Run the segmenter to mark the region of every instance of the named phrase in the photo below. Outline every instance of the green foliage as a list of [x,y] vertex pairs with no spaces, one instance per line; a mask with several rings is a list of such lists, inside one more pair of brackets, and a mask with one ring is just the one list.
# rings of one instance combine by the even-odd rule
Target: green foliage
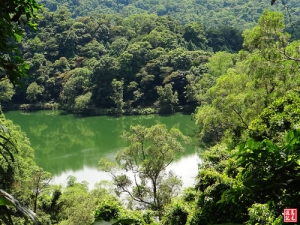
[[214,52],[222,51],[233,52],[237,52],[242,49],[243,39],[242,34],[241,36],[241,31],[233,27],[231,27],[227,25],[223,25],[218,28],[214,29],[210,28],[206,30],[208,45],[210,47],[214,50]]
[[69,184],[67,188],[63,191],[62,195],[58,199],[57,203],[60,207],[60,209],[58,217],[60,222],[59,224],[81,225],[92,224],[94,221],[94,210],[96,209],[96,205],[95,200],[92,195],[88,191],[86,184],[82,183],[78,183],[71,177],[69,180]]
[[77,68],[69,72],[69,77],[63,85],[62,92],[61,90],[60,97],[61,101],[63,104],[63,108],[67,110],[73,110],[73,109],[77,112],[84,112],[88,108],[91,103],[91,99],[92,93],[87,91],[89,91],[90,81],[90,76],[91,72],[89,69],[85,68]]
[[239,201],[230,201],[231,199],[226,202],[222,202],[223,193],[229,191],[234,187],[239,185],[240,183],[236,176],[238,172],[234,156],[235,152],[229,150],[225,145],[217,145],[201,152],[201,157],[203,161],[199,168],[199,172],[196,180],[196,184],[195,188],[199,193],[195,196],[196,202],[194,207],[191,211],[188,220],[190,224],[201,224],[237,222],[242,222],[247,218],[245,217],[249,203],[249,199],[246,197],[240,197]]
[[[260,54],[269,59],[273,60],[281,56],[280,52],[276,53],[279,49],[286,46],[289,36],[288,34],[283,32],[284,30],[284,18],[282,14],[275,12],[270,12],[266,10],[263,13],[261,17],[258,21],[258,25],[251,30],[247,30],[243,33],[244,39],[244,46],[250,49],[261,49]],[[264,39],[268,36],[268,40]]]
[[[102,0],[80,1],[72,1],[68,0],[60,1],[55,0],[47,1],[44,0],[40,2],[52,11],[64,5],[70,9],[73,17],[86,16],[92,14],[107,13],[116,15],[121,15],[126,17],[134,14],[151,13],[161,16],[168,15],[175,18],[184,24],[201,21],[207,27],[217,27],[223,25],[231,26],[240,29],[252,27],[256,22],[264,9],[272,9],[278,11],[285,12],[284,6],[294,9],[299,6],[299,2],[295,0],[291,0],[282,4],[279,0],[271,6],[270,1],[262,1],[254,2],[229,0],[225,2],[208,0],[207,1],[175,0],[170,1],[166,0],[144,1],[140,0],[122,0],[116,1]],[[289,10],[292,18],[297,17],[297,10]],[[149,27],[154,24],[152,20],[148,20]]]
[[116,106],[116,114],[121,116],[124,105],[123,98],[123,89],[124,81],[118,81],[115,79],[114,78],[111,84],[113,90],[113,94],[112,94],[111,98],[114,102]]
[[37,213],[38,198],[41,193],[48,187],[50,182],[52,178],[52,175],[48,172],[44,171],[43,169],[39,167],[34,167],[32,173],[32,184],[31,188],[32,190],[33,208],[33,212]]
[[[199,174],[199,182],[204,182],[206,183],[201,187],[205,188],[202,194],[198,197],[197,206],[201,207],[201,211],[197,213],[198,219],[199,220],[205,223],[217,223],[236,222],[241,222],[245,220],[245,212],[247,207],[249,203],[247,198],[239,198],[240,202],[231,202],[229,201],[225,203],[220,202],[223,196],[223,193],[231,189],[235,183],[234,179],[228,178],[227,174],[223,175],[215,171],[207,171],[207,173],[203,172]],[[214,215],[218,215],[217,217]]]
[[189,94],[190,98],[194,98],[200,103],[209,102],[211,101],[208,90],[216,84],[218,78],[226,73],[227,70],[234,67],[236,55],[225,52],[217,52],[208,59],[208,63],[206,63],[206,69],[202,72],[208,72],[201,75],[201,71],[197,71],[195,67],[191,72],[195,75],[194,79],[188,79],[189,85],[187,88],[192,88],[193,92]]
[[292,130],[288,132],[282,145],[278,145],[269,140],[264,140],[260,142],[256,142],[251,139],[239,146],[238,160],[238,166],[242,168],[239,173],[242,180],[243,186],[236,189],[236,193],[242,194],[242,193],[250,195],[252,200],[262,203],[266,203],[271,202],[277,205],[276,210],[276,215],[278,215],[282,208],[282,206],[299,207],[299,203],[300,193],[296,186],[299,181],[299,174],[298,172],[300,168],[299,163],[300,158],[298,152],[300,136],[300,132]]
[[[207,64],[206,65],[208,69],[208,73],[214,78],[218,78],[224,74],[225,74],[228,69],[233,67],[236,56],[237,55],[226,52],[222,51],[224,52],[217,52],[212,56],[209,59]],[[216,83],[214,83],[210,85],[212,86]]]
[[119,216],[121,208],[120,203],[115,200],[107,198],[100,201],[95,212],[95,220],[99,220],[110,221],[114,219],[117,219]]
[[182,198],[184,202],[191,202],[195,201],[197,193],[196,195],[196,193],[195,189],[193,187],[189,187],[189,188],[184,189],[182,193]]
[[132,210],[124,209],[117,200],[111,198],[107,198],[107,197],[108,196],[104,197],[104,202],[101,201],[98,206],[98,207],[95,212],[95,218],[100,220],[109,221],[108,225],[109,224],[114,225],[131,225],[129,224],[138,225],[145,225],[147,224],[156,225],[153,218],[153,214],[149,211],[142,212],[137,210]]
[[[69,11],[70,7],[61,6],[54,12],[44,11],[39,14],[39,32],[32,33],[29,29],[22,45],[22,51],[26,60],[31,66],[28,73],[32,74],[28,80],[24,80],[24,85],[29,94],[25,93],[23,89],[17,89],[13,100],[18,103],[42,101],[43,103],[58,102],[64,110],[77,113],[92,113],[98,108],[117,108],[111,112],[115,114],[129,113],[133,108],[142,107],[152,107],[158,101],[162,102],[156,88],[168,86],[172,83],[172,94],[177,92],[177,96],[172,103],[161,104],[162,112],[166,109],[168,113],[174,111],[174,105],[178,104],[182,105],[186,104],[187,100],[184,93],[187,82],[186,76],[191,73],[191,67],[199,75],[204,72],[204,65],[211,54],[200,49],[208,49],[205,39],[205,32],[200,23],[190,24],[186,28],[173,18],[169,16],[160,17],[152,14],[133,15],[127,18],[109,15],[91,16],[72,18]],[[41,94],[37,86],[45,88]]]
[[[96,1],[63,1],[59,4],[54,0],[45,3],[55,12],[44,11],[41,15],[43,19],[39,22],[41,28],[39,34],[28,31],[22,46],[24,57],[32,67],[29,71],[32,76],[25,82],[26,92],[18,88],[16,99],[20,101],[60,101],[64,109],[84,114],[94,107],[117,107],[109,111],[119,115],[137,106],[158,106],[161,113],[173,113],[176,104],[201,104],[194,115],[200,130],[200,138],[204,144],[215,145],[201,154],[203,162],[200,166],[195,189],[185,191],[179,202],[171,202],[172,198],[178,194],[181,182],[175,174],[167,171],[167,167],[184,148],[181,143],[188,140],[176,128],[169,131],[162,124],[149,128],[141,126],[131,127],[130,133],[124,133],[123,137],[130,142],[129,146],[118,153],[115,163],[100,159],[99,169],[110,173],[118,194],[127,193],[136,204],[128,203],[129,207],[155,210],[153,214],[123,209],[117,200],[101,187],[89,193],[86,183],[77,183],[74,177],[68,178],[68,186],[63,190],[49,188],[50,175],[33,164],[33,152],[26,137],[8,121],[1,117],[0,169],[0,187],[8,190],[22,202],[31,207],[41,218],[42,223],[50,223],[74,225],[91,224],[95,220],[119,220],[113,224],[155,224],[153,217],[158,216],[164,224],[200,224],[234,222],[244,222],[247,218],[246,212],[249,206],[249,224],[282,224],[282,219],[280,215],[284,207],[299,208],[299,150],[300,130],[287,131],[299,127],[299,97],[297,93],[299,86],[299,41],[290,41],[290,35],[285,33],[284,18],[282,14],[265,11],[254,28],[243,33],[244,46],[248,51],[243,50],[237,55],[224,52],[211,53],[202,51],[210,49],[234,52],[239,51],[242,39],[239,32],[231,27],[225,27],[217,20],[200,20],[208,13],[217,15],[230,25],[240,22],[245,27],[252,27],[260,10],[254,10],[257,14],[250,16],[252,3],[209,1],[202,2],[178,1]],[[22,35],[18,21],[22,24],[21,16],[27,9],[25,24],[33,25],[28,22],[33,16],[33,10],[39,7],[33,0],[24,8],[21,1],[20,12],[14,9],[14,2],[4,4],[15,11],[8,13],[0,13],[0,31],[6,35],[0,37],[0,79],[7,76],[13,84],[18,84],[28,68],[16,47]],[[13,222],[24,223],[23,219],[6,216],[14,210],[14,203],[6,192],[1,192],[0,205],[0,220],[8,224]],[[116,15],[104,15],[79,17],[75,18],[78,14],[84,15],[95,10],[127,15],[150,10],[164,16],[160,17],[153,14],[132,15],[126,18]],[[10,99],[13,94],[8,83],[2,82],[0,100]],[[187,25],[182,25],[169,15],[174,15]],[[238,7],[229,14],[226,8]],[[217,8],[221,15],[207,9]],[[132,171],[132,176],[118,170]],[[143,113],[150,114],[153,110],[144,109]],[[8,29],[9,25],[15,29],[12,34]],[[204,25],[211,26],[208,30],[203,29]],[[7,44],[11,37],[11,47]]]
[[77,112],[83,113],[87,111],[89,108],[91,102],[91,98],[92,94],[91,92],[87,92],[86,94],[78,96],[79,97],[76,97],[75,101],[74,110]]
[[[13,125],[11,121],[5,119],[4,115],[1,114],[0,122],[1,126],[0,155],[0,187],[1,191],[0,220],[9,225],[14,223],[20,217],[29,218],[38,223],[38,221],[34,213],[23,205],[35,208],[31,198],[33,193],[32,184],[37,184],[32,178],[34,162],[33,161],[33,151],[25,134],[21,132],[19,127]],[[36,191],[37,192],[41,191],[40,185]],[[6,192],[12,193],[10,195]]]
[[116,222],[111,225],[125,225],[136,224],[136,221],[133,219],[122,219],[120,220],[119,220]]
[[15,93],[14,88],[13,90],[13,85],[8,81],[10,80],[4,80],[0,82],[0,102],[5,102],[10,101],[13,96]]
[[[1,188],[8,191],[11,191],[14,185],[14,191],[18,192],[22,190],[22,184],[24,184],[28,181],[29,177],[27,176],[24,177],[23,174],[28,174],[33,163],[33,150],[30,146],[29,141],[25,134],[21,132],[19,127],[13,125],[11,121],[5,119],[4,115],[1,113],[0,119],[0,123],[2,127],[6,127],[1,130],[1,139],[0,143],[1,149],[1,158],[0,156],[1,163],[0,176],[1,184]],[[17,198],[20,196],[16,195],[15,197]],[[24,192],[26,188],[23,187]],[[15,192],[10,192],[13,194]]]
[[189,225],[208,225],[206,218],[203,215],[201,209],[197,208],[198,209],[194,209],[189,213],[188,222]]
[[177,103],[178,105],[178,93],[175,91],[174,93],[172,89],[172,84],[167,84],[163,87],[159,86],[157,87],[158,99],[157,103],[156,103],[160,109],[160,113],[174,113],[174,107]]
[[269,139],[278,142],[283,141],[285,135],[288,130],[298,128],[300,119],[299,117],[300,103],[300,99],[298,94],[294,92],[290,92],[282,97],[276,100],[266,108],[263,111],[259,116],[250,123],[249,128],[249,136],[253,138],[258,141],[262,141],[264,139]]
[[138,225],[143,225],[147,224],[144,220],[143,216],[141,212],[136,210],[123,210],[120,214],[117,222],[112,225],[119,225],[117,224],[125,225],[129,224]]
[[34,83],[31,83],[28,87],[26,91],[27,97],[26,97],[30,102],[34,102],[38,100],[41,95],[42,95],[44,91],[44,87],[43,86],[39,86],[36,82],[32,82]]
[[29,65],[25,63],[20,50],[19,49],[19,44],[21,41],[24,34],[23,27],[21,26],[28,26],[35,29],[36,25],[31,21],[35,16],[35,12],[41,7],[35,0],[21,1],[16,1],[4,0],[1,1],[0,26],[1,27],[0,32],[0,79],[1,81],[8,78],[13,85],[21,84],[21,79],[26,76],[26,72],[29,68]]
[[185,25],[184,30],[183,38],[188,42],[192,42],[193,43],[197,46],[203,49],[205,46],[207,42],[205,35],[204,30],[201,24],[199,23],[194,22]]
[[1,124],[1,153],[1,172],[0,176],[3,183],[1,187],[2,188],[7,188],[11,187],[13,181],[13,177],[12,176],[14,171],[13,170],[13,163],[15,162],[15,158],[14,156],[17,150],[15,144],[15,140],[11,137],[10,132],[7,127],[2,125],[2,122]]
[[[288,42],[289,35],[284,32],[283,18],[282,14],[265,11],[256,26],[251,30],[246,30],[243,34],[245,39],[244,46],[248,48],[251,52],[240,51],[238,59],[227,53],[218,53],[208,62],[208,75],[203,76],[199,83],[199,87],[203,87],[202,96],[198,98],[202,104],[197,110],[195,116],[196,122],[199,126],[201,130],[200,137],[205,144],[215,144],[220,141],[224,141],[228,146],[233,147],[243,139],[247,137],[250,124],[259,114],[275,100],[285,95],[287,91],[299,89],[299,83],[293,81],[299,79],[297,70],[298,64],[296,42]],[[222,61],[223,56],[227,59]]]
[[[177,195],[181,184],[181,182],[176,175],[171,172],[166,172],[168,165],[175,159],[175,155],[184,151],[184,149],[180,141],[188,141],[188,138],[183,135],[180,131],[174,128],[168,131],[164,125],[156,125],[149,128],[139,125],[137,126],[131,126],[131,133],[124,133],[123,136],[126,140],[130,142],[130,145],[118,153],[116,159],[118,165],[103,159],[99,160],[99,169],[110,173],[113,178],[114,183],[118,190],[118,191],[126,193],[136,202],[138,207],[148,208],[157,211],[160,215],[163,210],[163,206],[167,204],[171,201],[171,197]],[[123,173],[119,174],[116,173],[116,167],[118,166],[125,171],[129,171],[133,173],[133,179],[126,174]],[[151,160],[155,158],[157,160]]]
[[1,211],[0,218],[0,222],[2,221],[7,225],[14,225],[12,217],[14,213],[10,210],[10,206],[18,210],[17,211],[21,213],[24,218],[25,218],[27,222],[30,218],[34,224],[39,224],[39,221],[34,213],[30,210],[24,207],[20,204],[18,200],[17,200],[11,195],[4,191],[5,190],[0,189],[0,213]]
[[199,103],[198,102],[198,98],[200,91],[200,86],[199,81],[201,78],[193,73],[186,75],[187,83],[188,83],[185,87],[185,89],[184,94],[187,102],[191,102],[195,104]]
[[[250,139],[244,143],[238,146],[238,150],[228,151],[226,147],[218,145],[207,150],[202,154],[203,163],[200,167],[196,188],[202,192],[198,199],[198,203],[202,210],[198,214],[197,218],[205,218],[206,222],[240,222],[245,221],[245,210],[253,204],[258,202],[262,204],[268,204],[272,212],[265,211],[258,206],[250,210],[250,217],[249,224],[254,224],[257,222],[261,224],[281,224],[281,214],[284,207],[299,207],[299,191],[296,184],[298,182],[299,160],[298,153],[299,131],[289,131],[284,139],[275,145],[272,141],[266,139],[260,142]],[[236,214],[231,213],[233,208],[240,209],[239,213],[235,210]],[[275,102],[279,104],[283,102],[283,99]],[[214,218],[213,216],[217,211],[218,217]],[[295,96],[292,92],[286,96]],[[272,119],[272,113],[271,116],[264,118]],[[274,132],[275,137],[279,133]],[[279,107],[282,111],[284,107]],[[282,129],[283,134],[286,130]],[[264,138],[258,135],[256,137]],[[290,101],[291,105],[294,102]],[[265,223],[264,221],[270,221]]]
[[174,202],[173,204],[167,205],[169,206],[165,209],[165,213],[162,219],[162,224],[167,225],[185,225],[187,221],[188,215],[188,211],[187,206],[185,203],[179,202]]
[[279,217],[275,219],[275,217],[274,213],[270,210],[268,205],[266,204],[253,204],[251,208],[248,209],[250,219],[245,223],[248,225],[262,224],[271,225],[277,225],[282,224],[282,216],[279,216]]

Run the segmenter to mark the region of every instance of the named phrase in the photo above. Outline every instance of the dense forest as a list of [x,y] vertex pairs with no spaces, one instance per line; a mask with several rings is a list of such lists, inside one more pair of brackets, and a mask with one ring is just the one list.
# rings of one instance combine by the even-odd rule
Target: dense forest
[[[44,13],[37,15],[41,18],[38,22],[38,31],[26,30],[26,36],[21,44],[24,57],[30,66],[28,71],[29,77],[23,80],[25,88],[18,88],[13,98],[14,103],[29,103],[33,104],[42,103],[49,107],[53,102],[59,103],[61,108],[70,111],[80,113],[94,113],[100,108],[108,109],[112,107],[116,110],[106,112],[117,114],[127,113],[128,114],[135,113],[134,108],[141,107],[150,107],[150,113],[155,109],[162,113],[172,113],[176,105],[188,105],[195,106],[197,102],[193,95],[192,83],[207,71],[207,62],[213,51],[224,50],[231,52],[236,52],[242,48],[242,39],[241,32],[228,26],[223,26],[217,29],[205,31],[201,24],[194,22],[184,25],[170,16],[159,16],[152,14],[133,15],[127,18],[115,15],[104,15],[80,17],[73,19],[67,8],[63,6],[54,12],[48,12],[45,8]],[[1,100],[7,100],[14,93],[10,91],[11,95]]]
[[199,22],[206,27],[217,28],[224,25],[233,27],[239,30],[243,30],[247,28],[252,28],[257,22],[264,9],[279,10],[288,14],[285,10],[285,6],[290,8],[290,14],[294,17],[296,22],[299,15],[299,1],[296,0],[274,1],[276,3],[271,6],[270,1],[266,0],[248,1],[226,0],[115,0],[89,0],[49,0],[45,1],[41,0],[40,2],[51,11],[55,11],[62,6],[66,6],[70,11],[73,18],[85,16],[92,14],[107,14],[120,15],[124,17],[127,17],[134,14],[155,14],[159,16],[163,16],[168,15],[173,17],[184,25],[191,22]]
[[[283,7],[287,14],[265,10],[270,5],[269,1],[248,2],[234,1],[132,1],[66,1],[62,2],[46,1],[43,9],[33,0],[25,2],[5,1],[6,13],[0,13],[0,56],[1,102],[19,103],[26,108],[28,103],[52,107],[58,104],[67,111],[79,113],[108,109],[107,113],[120,114],[126,113],[133,114],[136,108],[150,110],[146,112],[174,113],[176,106],[190,105],[196,108],[192,116],[199,129],[198,136],[202,149],[200,153],[202,160],[195,186],[180,191],[181,181],[175,174],[166,172],[167,166],[184,150],[183,143],[188,144],[190,140],[177,129],[168,130],[165,125],[158,124],[151,127],[133,126],[122,137],[128,142],[128,146],[118,152],[115,162],[99,159],[99,170],[109,173],[113,182],[101,182],[91,191],[85,182],[77,182],[75,177],[70,176],[66,187],[50,185],[51,175],[34,163],[34,152],[26,135],[1,113],[0,142],[0,224],[32,224],[89,225],[97,221],[107,221],[111,224],[129,224],[200,225],[228,223],[263,224],[274,225],[283,224],[283,208],[300,208],[300,156],[299,152],[300,142],[300,88],[299,66],[300,58],[299,41],[293,28],[298,18],[297,11],[299,7],[296,1],[275,2],[273,10]],[[132,171],[135,176],[131,177],[119,171]]]
[[[45,7],[36,17],[37,30],[26,29],[26,34],[21,47],[24,58],[30,67],[28,71],[30,77],[22,81],[25,87],[19,88],[14,92],[9,87],[9,83],[3,83],[1,89],[6,92],[0,100],[18,104],[20,109],[37,108],[60,108],[74,113],[93,114],[132,114],[171,113],[184,110],[194,110],[199,103],[195,97],[195,82],[208,71],[207,63],[209,58],[214,52],[223,51],[236,54],[242,47],[243,40],[241,28],[225,21],[223,16],[217,15],[211,15],[207,21],[213,21],[218,18],[222,18],[223,23],[218,22],[214,25],[207,25],[199,19],[195,21],[184,21],[169,12],[162,16],[158,13],[147,11],[141,14],[136,14],[126,17],[121,13],[108,14],[109,10],[104,14],[95,14],[91,9],[84,14],[76,14],[81,6],[85,9],[98,8],[90,2],[46,2]],[[254,22],[249,17],[245,20],[252,23],[252,28],[260,13],[256,12],[253,7],[231,3],[227,6],[238,12],[242,13],[239,7],[255,11]],[[290,1],[287,5],[277,4],[290,16],[296,15],[296,4]],[[207,12],[218,12],[220,7],[215,2],[205,5]],[[290,30],[296,38],[297,19],[289,20]],[[144,8],[137,2],[125,1],[116,4],[130,6],[135,5]],[[109,5],[114,9],[114,4],[102,1],[99,6],[103,9]],[[167,4],[166,2],[148,2],[156,6]],[[259,7],[263,9],[267,7],[266,1],[261,1]],[[182,9],[181,5],[174,0],[175,8]],[[247,28],[246,23],[239,19],[243,25],[243,29]],[[183,16],[191,15],[187,10]],[[210,10],[210,4],[217,10]],[[194,4],[181,2],[190,6]]]

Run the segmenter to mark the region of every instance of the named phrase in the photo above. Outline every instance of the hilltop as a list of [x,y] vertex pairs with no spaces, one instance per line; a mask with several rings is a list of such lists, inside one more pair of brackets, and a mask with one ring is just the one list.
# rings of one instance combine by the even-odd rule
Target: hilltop
[[117,1],[109,0],[41,0],[40,2],[46,6],[50,11],[54,11],[63,5],[67,6],[71,13],[73,18],[80,16],[85,16],[93,14],[118,14],[125,17],[134,14],[140,14],[144,13],[155,14],[159,16],[169,15],[174,17],[182,23],[185,24],[191,22],[199,22],[205,26],[210,27],[218,27],[222,25],[232,26],[240,30],[251,28],[255,25],[264,9],[269,9],[273,11],[279,11],[285,14],[287,19],[289,14],[293,19],[295,23],[298,19],[300,2],[296,0],[283,1],[276,1],[272,7],[269,0],[246,1],[230,0],[115,0]]

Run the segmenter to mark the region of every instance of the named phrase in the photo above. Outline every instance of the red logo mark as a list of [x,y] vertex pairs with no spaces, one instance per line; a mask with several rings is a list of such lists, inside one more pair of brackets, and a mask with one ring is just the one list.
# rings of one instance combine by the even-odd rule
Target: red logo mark
[[284,209],[284,222],[297,222],[297,209]]

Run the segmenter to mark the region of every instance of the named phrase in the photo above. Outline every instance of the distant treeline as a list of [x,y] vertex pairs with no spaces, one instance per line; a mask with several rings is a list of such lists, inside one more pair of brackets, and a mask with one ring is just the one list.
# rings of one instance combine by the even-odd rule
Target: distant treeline
[[183,24],[191,22],[200,22],[207,27],[218,27],[222,25],[232,26],[240,30],[251,28],[256,24],[264,9],[276,10],[286,14],[288,19],[287,6],[290,10],[291,17],[297,18],[299,15],[299,1],[295,0],[281,1],[276,1],[272,7],[269,0],[244,1],[238,0],[41,0],[40,2],[52,11],[55,11],[63,5],[67,6],[71,13],[73,18],[80,16],[103,13],[104,14],[118,14],[126,17],[130,15],[146,13],[155,14],[161,16],[166,15],[170,15],[174,17]]

